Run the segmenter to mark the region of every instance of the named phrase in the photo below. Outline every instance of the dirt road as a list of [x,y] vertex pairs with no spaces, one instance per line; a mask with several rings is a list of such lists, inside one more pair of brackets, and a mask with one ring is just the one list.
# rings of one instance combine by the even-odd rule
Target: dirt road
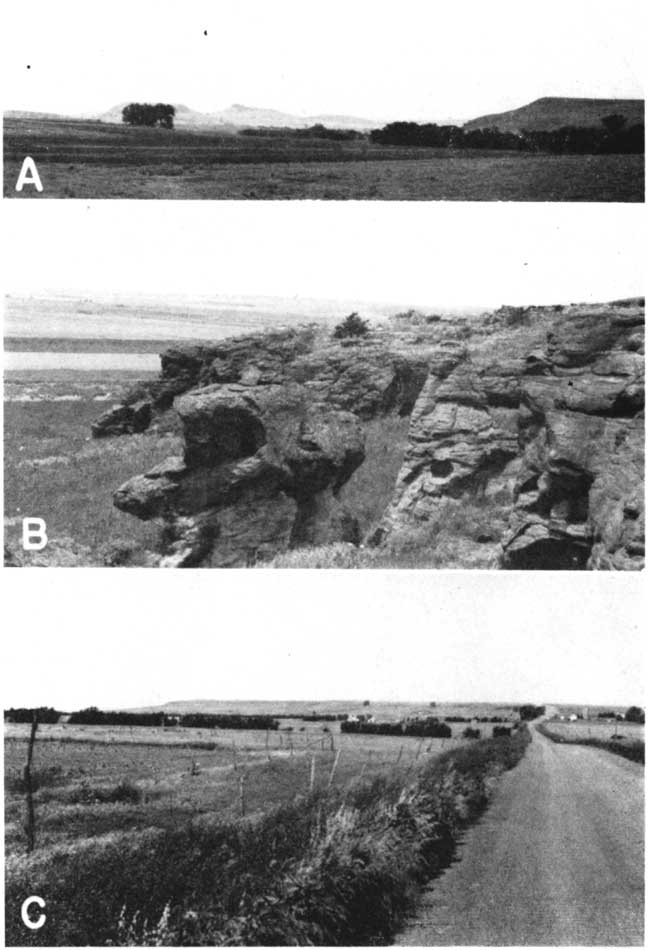
[[428,888],[413,920],[395,943],[406,946],[548,945],[621,946],[643,945],[643,767],[607,752],[582,746],[555,745],[533,730],[533,741],[519,767],[502,777],[490,809],[480,823],[469,830],[455,864]]

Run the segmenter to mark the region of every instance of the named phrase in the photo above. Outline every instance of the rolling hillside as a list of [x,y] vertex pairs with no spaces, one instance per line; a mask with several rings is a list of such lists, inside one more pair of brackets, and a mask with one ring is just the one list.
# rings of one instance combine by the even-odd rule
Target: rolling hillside
[[514,110],[482,116],[465,123],[464,128],[468,130],[484,128],[496,128],[502,131],[550,131],[568,125],[584,127],[599,126],[603,117],[616,113],[625,116],[629,125],[644,122],[644,101],[640,99],[601,99],[546,97]]

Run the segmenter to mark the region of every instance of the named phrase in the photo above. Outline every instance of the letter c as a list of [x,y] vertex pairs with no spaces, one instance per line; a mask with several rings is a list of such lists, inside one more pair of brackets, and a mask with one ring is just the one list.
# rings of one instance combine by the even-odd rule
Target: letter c
[[32,930],[40,929],[44,924],[46,920],[46,915],[41,913],[36,920],[32,921],[28,915],[28,909],[31,904],[37,904],[41,909],[45,907],[45,902],[40,896],[29,896],[23,903],[21,909],[21,915],[24,925]]

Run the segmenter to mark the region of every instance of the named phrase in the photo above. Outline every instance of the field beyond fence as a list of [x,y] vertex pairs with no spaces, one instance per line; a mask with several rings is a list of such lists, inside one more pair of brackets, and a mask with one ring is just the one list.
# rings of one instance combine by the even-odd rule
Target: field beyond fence
[[607,750],[612,753],[642,764],[645,762],[645,753],[644,732],[642,727],[625,723],[621,725],[592,722],[571,723],[548,721],[536,725],[536,729],[553,743],[586,745]]
[[[318,749],[301,756],[283,750],[296,779],[285,800],[269,807],[270,781],[278,762],[272,754],[254,766],[250,758],[246,769],[228,761],[228,747],[217,750],[221,769],[230,773],[238,790],[250,788],[250,812],[240,816],[215,807],[219,782],[205,783],[213,793],[212,806],[201,813],[177,814],[167,825],[101,833],[98,828],[28,855],[13,853],[6,861],[7,942],[12,945],[364,945],[389,942],[423,883],[449,864],[462,829],[485,809],[497,776],[520,761],[530,737],[524,725],[511,736],[463,743],[434,755],[426,753],[423,740],[408,739],[410,756],[391,745],[389,759],[386,743],[400,742],[392,737],[345,737],[351,741],[380,742],[384,760],[379,769],[357,753],[352,773],[346,768],[344,747]],[[49,918],[42,930],[25,933],[18,910],[24,893],[45,894]],[[104,804],[58,801],[53,816],[62,824],[74,822],[85,809],[130,810],[134,803],[109,798]],[[41,810],[57,797],[57,775],[45,776],[41,791]],[[109,757],[111,745],[96,749],[98,768],[115,777],[115,768],[101,759]],[[82,743],[71,743],[70,754],[87,751]],[[200,780],[204,761],[197,757],[195,778]]]

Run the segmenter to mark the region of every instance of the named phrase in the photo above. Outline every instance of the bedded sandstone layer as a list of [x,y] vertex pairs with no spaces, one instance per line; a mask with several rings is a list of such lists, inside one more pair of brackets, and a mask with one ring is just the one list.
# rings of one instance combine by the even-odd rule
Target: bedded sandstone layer
[[164,523],[162,565],[242,566],[296,546],[361,541],[355,515],[338,500],[341,488],[364,461],[364,422],[392,413],[411,416],[407,448],[391,502],[367,542],[390,551],[416,537],[425,545],[436,545],[435,524],[443,523],[452,506],[482,505],[488,516],[495,501],[506,520],[491,531],[467,529],[465,542],[471,561],[488,564],[521,569],[640,569],[644,558],[644,306],[639,300],[598,305],[510,308],[469,318],[404,318],[375,329],[365,338],[338,342],[324,328],[308,327],[242,336],[213,345],[184,347],[163,353],[160,380],[134,389],[92,427],[95,436],[135,431],[134,425],[150,424],[171,407],[177,413],[184,437],[184,453],[129,481],[115,492],[115,505],[139,517]]
[[[524,569],[641,568],[644,556],[644,310],[638,302],[629,305],[575,306],[556,309],[534,308],[511,315],[512,329],[501,326],[481,344],[473,344],[453,366],[434,363],[412,414],[408,446],[391,503],[372,540],[376,544],[395,543],[401,536],[435,519],[450,499],[497,498],[511,506],[508,527],[499,541],[501,566]],[[476,539],[476,544],[490,543],[490,537]]]

